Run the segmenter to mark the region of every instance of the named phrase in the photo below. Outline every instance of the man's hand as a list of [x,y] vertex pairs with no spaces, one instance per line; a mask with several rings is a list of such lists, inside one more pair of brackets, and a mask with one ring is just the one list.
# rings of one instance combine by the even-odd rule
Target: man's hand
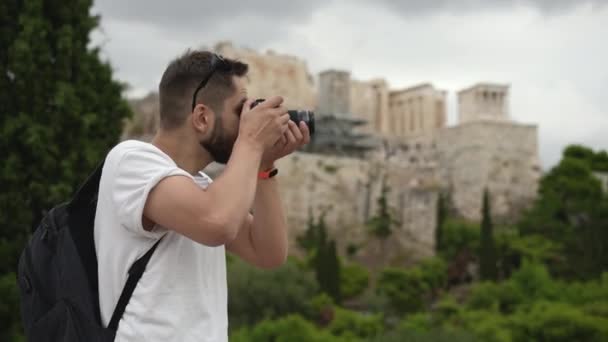
[[284,98],[275,96],[261,103],[252,109],[250,109],[253,99],[249,99],[244,105],[241,115],[239,133],[239,139],[246,140],[248,145],[258,147],[264,151],[272,148],[285,134],[289,130],[288,126],[289,116],[285,107],[281,106]]
[[288,122],[288,128],[280,139],[270,148],[265,151],[262,157],[261,169],[267,169],[271,168],[274,162],[279,159],[290,154],[302,146],[310,142],[310,132],[305,122],[301,121],[299,127],[290,119]]

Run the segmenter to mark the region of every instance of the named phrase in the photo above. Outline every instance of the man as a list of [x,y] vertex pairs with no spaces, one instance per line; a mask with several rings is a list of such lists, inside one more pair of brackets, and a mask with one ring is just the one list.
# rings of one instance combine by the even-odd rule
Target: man
[[[260,268],[278,267],[285,261],[287,253],[286,224],[275,178],[271,177],[275,161],[309,142],[309,130],[303,122],[298,127],[289,117],[280,97],[273,97],[250,109],[253,100],[247,98],[245,86],[246,64],[203,51],[187,52],[171,62],[163,74],[159,87],[160,109],[160,128],[151,143],[130,140],[118,144],[107,156],[101,179],[95,223],[95,241],[99,266],[99,291],[102,322],[107,325],[127,278],[130,265],[162,238],[132,296],[118,327],[116,341],[227,341],[227,299],[225,249]],[[214,181],[200,171],[213,161],[226,164],[225,171]]]

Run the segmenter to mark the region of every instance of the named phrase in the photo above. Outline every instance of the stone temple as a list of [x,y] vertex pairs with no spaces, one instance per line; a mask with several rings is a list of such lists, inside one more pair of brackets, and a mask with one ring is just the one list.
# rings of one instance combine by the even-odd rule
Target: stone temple
[[[285,96],[288,108],[315,110],[317,131],[310,146],[278,162],[280,188],[290,226],[291,251],[297,254],[296,237],[304,232],[311,216],[316,219],[322,214],[342,253],[353,246],[359,248],[356,256],[363,262],[406,263],[434,254],[437,200],[440,192],[448,194],[452,213],[469,220],[480,220],[483,189],[489,189],[494,220],[510,222],[534,201],[541,172],[539,164],[537,126],[512,121],[509,110],[509,84],[479,83],[458,92],[458,123],[452,126],[447,125],[446,104],[447,92],[425,83],[402,89],[391,89],[383,78],[364,81],[352,79],[348,71],[336,69],[327,70],[314,77],[310,74],[304,61],[296,57],[235,47],[231,43],[221,42],[212,49],[226,56],[243,60],[250,65],[249,97]],[[156,93],[131,102],[136,118],[126,126],[124,138],[149,139],[158,126],[158,101]],[[383,184],[388,187],[387,200],[396,223],[391,235],[383,245],[374,244],[365,224],[376,212]],[[213,164],[206,171],[213,175],[221,171],[221,166]]]

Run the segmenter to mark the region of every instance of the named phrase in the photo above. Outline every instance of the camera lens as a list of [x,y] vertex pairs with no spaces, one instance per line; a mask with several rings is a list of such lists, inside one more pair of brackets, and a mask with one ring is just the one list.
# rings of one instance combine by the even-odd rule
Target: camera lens
[[311,137],[314,133],[315,127],[314,116],[314,112],[310,111],[302,110],[288,110],[289,115],[291,120],[297,125],[299,125],[300,121],[304,121],[307,126],[308,126]]
[[[310,135],[312,136],[315,130],[314,113],[313,111],[299,110],[287,110],[291,120],[297,125],[299,125],[300,121],[304,121],[309,129]],[[264,99],[257,99],[252,103],[250,108],[253,109],[257,105],[265,101]]]

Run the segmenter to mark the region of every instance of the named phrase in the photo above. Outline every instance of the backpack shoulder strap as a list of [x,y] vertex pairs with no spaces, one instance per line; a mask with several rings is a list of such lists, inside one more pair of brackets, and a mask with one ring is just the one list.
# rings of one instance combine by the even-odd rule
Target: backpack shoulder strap
[[113,331],[117,330],[119,322],[123,315],[127,305],[132,295],[137,284],[145,270],[146,267],[153,253],[164,236],[163,236],[140,258],[133,263],[128,273],[128,278],[123,289],[109,323],[108,328]]
[[79,213],[81,210],[91,208],[94,210],[99,188],[99,185],[105,160],[102,160],[86,180],[74,194],[68,205],[68,209],[70,213]]

